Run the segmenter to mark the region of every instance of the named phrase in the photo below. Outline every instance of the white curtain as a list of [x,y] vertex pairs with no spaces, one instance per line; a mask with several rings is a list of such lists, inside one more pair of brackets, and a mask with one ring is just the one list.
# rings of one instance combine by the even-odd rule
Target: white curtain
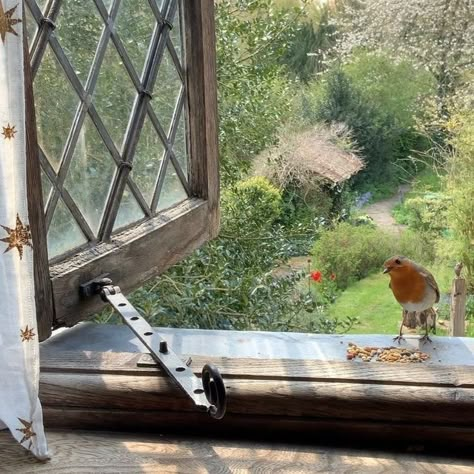
[[33,256],[27,206],[26,181],[26,149],[23,50],[22,0],[0,0],[0,284],[0,421],[9,428],[13,436],[27,449],[40,459],[48,458],[47,445],[44,432],[41,405],[38,397],[39,379],[39,353],[34,294]]

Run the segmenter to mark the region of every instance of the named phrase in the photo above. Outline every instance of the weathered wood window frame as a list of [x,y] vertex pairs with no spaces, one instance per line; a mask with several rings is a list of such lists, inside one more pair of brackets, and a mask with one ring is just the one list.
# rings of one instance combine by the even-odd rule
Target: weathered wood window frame
[[[49,0],[42,14],[34,0],[26,0],[26,4],[38,25],[38,31],[28,53],[25,45],[25,83],[28,124],[27,139],[30,224],[35,244],[35,264],[37,295],[38,329],[41,341],[48,338],[52,328],[73,325],[101,308],[100,298],[82,299],[79,293],[80,284],[106,273],[126,292],[135,288],[148,279],[162,272],[218,233],[219,221],[219,189],[217,135],[217,106],[215,52],[214,7],[212,0],[164,0],[160,11],[155,0],[148,1],[157,21],[142,80],[133,76],[133,69],[113,24],[113,18],[119,8],[120,0],[114,0],[109,13],[101,0],[94,0],[105,24],[103,38],[113,42],[127,68],[132,68],[132,74],[138,93],[133,112],[135,116],[128,129],[122,153],[113,155],[117,168],[98,236],[90,235],[88,245],[48,261],[46,230],[51,217],[44,209],[41,187],[40,162],[43,171],[54,173],[39,149],[36,130],[33,88],[32,84],[47,45],[52,49],[66,71],[69,79],[81,99],[82,114],[94,116],[95,111],[88,91],[77,78],[54,35],[54,22],[60,12],[62,0]],[[146,116],[152,114],[150,106],[159,63],[159,50],[167,47],[169,28],[177,11],[179,2],[184,19],[184,66],[182,72],[185,86],[179,99],[187,107],[188,151],[189,160],[187,186],[188,199],[162,212],[156,212],[156,197],[151,206],[136,197],[146,217],[137,223],[116,233],[112,232],[121,197],[127,184],[134,190],[129,175],[133,163],[134,151]],[[59,169],[57,176],[51,176],[54,185],[51,199],[68,200],[67,192],[62,186],[65,178]],[[165,134],[166,152],[162,163],[176,160]],[[26,39],[26,19],[24,18],[24,34]],[[69,207],[74,212],[74,202]]]

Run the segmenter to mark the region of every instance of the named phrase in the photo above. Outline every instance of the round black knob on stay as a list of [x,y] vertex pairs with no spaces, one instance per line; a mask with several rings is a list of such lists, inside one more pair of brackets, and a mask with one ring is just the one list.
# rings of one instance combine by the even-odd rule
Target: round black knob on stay
[[218,369],[213,364],[206,364],[202,370],[202,382],[205,393],[207,399],[212,405],[209,410],[210,415],[214,418],[221,419],[224,417],[226,410],[226,390],[223,379]]

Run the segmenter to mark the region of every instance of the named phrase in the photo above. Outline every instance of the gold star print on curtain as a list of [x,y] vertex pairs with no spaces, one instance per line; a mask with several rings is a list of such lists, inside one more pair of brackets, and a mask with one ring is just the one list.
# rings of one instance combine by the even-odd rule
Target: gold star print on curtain
[[0,303],[0,424],[7,427],[18,442],[40,459],[46,459],[48,455],[43,425],[42,410],[38,396],[39,382],[39,347],[37,338],[33,267],[33,245],[28,218],[26,186],[26,152],[22,17],[23,7],[21,0],[0,0]]

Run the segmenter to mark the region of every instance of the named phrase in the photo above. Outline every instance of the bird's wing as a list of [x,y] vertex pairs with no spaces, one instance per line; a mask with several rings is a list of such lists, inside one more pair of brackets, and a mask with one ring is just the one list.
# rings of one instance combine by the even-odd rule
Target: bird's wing
[[436,294],[436,298],[435,302],[438,303],[440,299],[440,291],[437,283],[434,277],[430,272],[420,265],[416,264],[414,264],[416,268],[425,279],[428,285],[434,290]]

